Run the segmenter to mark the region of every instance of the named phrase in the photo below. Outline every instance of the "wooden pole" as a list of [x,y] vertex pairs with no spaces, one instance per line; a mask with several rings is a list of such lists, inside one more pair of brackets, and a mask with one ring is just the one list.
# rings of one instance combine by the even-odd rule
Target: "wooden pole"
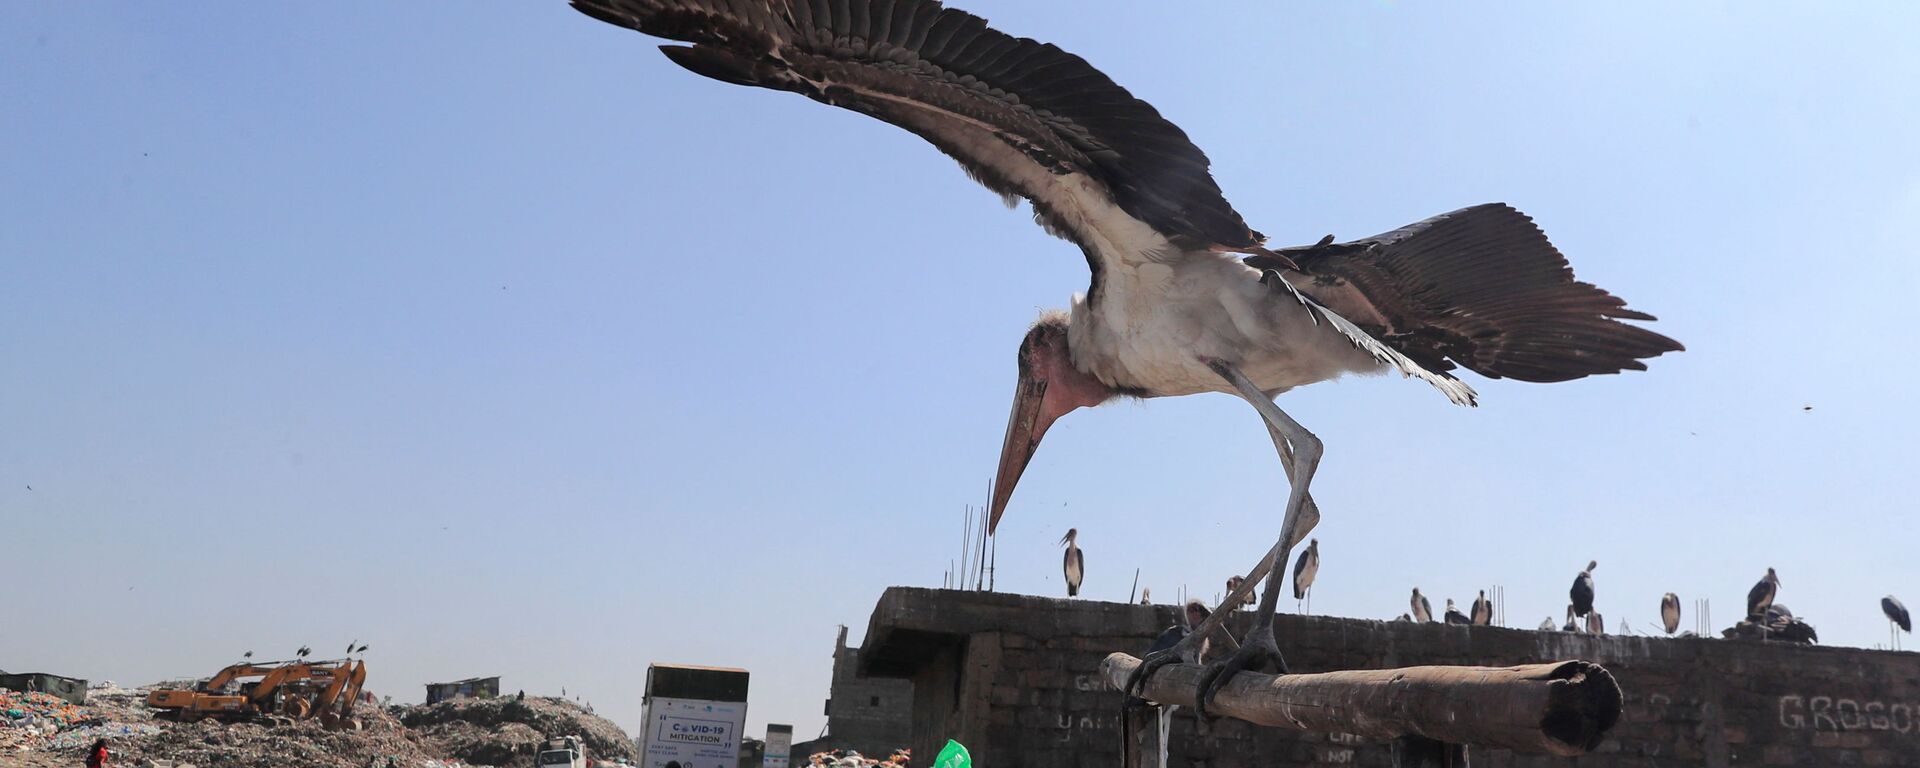
[[[1306,731],[1347,733],[1384,740],[1413,736],[1445,743],[1505,748],[1524,753],[1581,756],[1595,748],[1621,715],[1622,695],[1611,674],[1601,666],[1585,661],[1565,661],[1503,668],[1434,666],[1275,676],[1243,671],[1217,693],[1208,711],[1260,725]],[[1192,706],[1203,666],[1177,663],[1160,669],[1146,682],[1144,698],[1166,705]],[[1119,690],[1141,660],[1123,653],[1113,653],[1102,662],[1101,672]]]

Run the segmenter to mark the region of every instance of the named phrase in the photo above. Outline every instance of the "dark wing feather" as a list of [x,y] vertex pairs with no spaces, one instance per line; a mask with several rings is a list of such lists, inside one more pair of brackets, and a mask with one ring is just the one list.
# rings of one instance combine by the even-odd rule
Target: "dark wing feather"
[[1904,605],[1898,600],[1891,596],[1883,597],[1882,604],[1883,612],[1904,631],[1911,632],[1912,628],[1910,615]]
[[1171,122],[1079,57],[1048,44],[1002,34],[980,18],[930,0],[572,0],[575,8],[594,18],[656,36],[692,43],[692,47],[662,47],[672,60],[697,73],[728,82],[794,92],[887,121],[918,134],[961,162],[975,179],[1004,195],[1019,195],[1032,201],[1043,222],[1056,232],[1072,228],[1033,182],[1050,174],[1083,173],[1103,187],[1115,206],[1183,246],[1250,251],[1264,239],[1233,210],[1210,175],[1208,158]]
[[[1278,250],[1277,255],[1297,262],[1300,271],[1282,271],[1302,291],[1429,370],[1445,372],[1459,365],[1488,377],[1538,382],[1555,382],[1626,370],[1646,370],[1642,359],[1684,349],[1675,340],[1620,320],[1651,321],[1653,316],[1627,309],[1622,300],[1591,284],[1575,280],[1570,265],[1526,215],[1504,204],[1485,204],[1447,213],[1383,234],[1357,241]],[[1281,266],[1272,256],[1252,256],[1247,263],[1262,268]]]

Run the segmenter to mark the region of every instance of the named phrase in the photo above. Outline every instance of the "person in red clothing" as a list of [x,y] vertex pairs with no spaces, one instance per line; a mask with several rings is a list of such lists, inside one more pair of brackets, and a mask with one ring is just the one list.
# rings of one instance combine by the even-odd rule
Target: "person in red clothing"
[[89,768],[106,768],[108,764],[109,754],[105,739],[99,739],[89,748],[85,766]]

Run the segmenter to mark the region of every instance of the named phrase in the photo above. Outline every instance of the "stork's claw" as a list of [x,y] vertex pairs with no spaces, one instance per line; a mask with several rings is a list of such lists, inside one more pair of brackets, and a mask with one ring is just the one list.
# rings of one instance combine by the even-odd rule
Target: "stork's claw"
[[1288,673],[1288,668],[1275,640],[1270,624],[1256,627],[1243,641],[1239,649],[1229,659],[1211,664],[1198,682],[1196,696],[1196,714],[1203,719],[1211,717],[1207,710],[1209,700],[1239,672],[1249,669],[1263,669],[1272,674],[1283,675]]
[[1178,646],[1146,654],[1127,680],[1124,690],[1127,696],[1143,698],[1145,685],[1152,673],[1163,667],[1181,662]]

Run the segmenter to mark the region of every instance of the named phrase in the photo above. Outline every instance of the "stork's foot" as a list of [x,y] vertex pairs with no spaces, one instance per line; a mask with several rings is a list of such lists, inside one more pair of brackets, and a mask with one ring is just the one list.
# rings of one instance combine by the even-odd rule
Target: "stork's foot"
[[1167,649],[1146,654],[1127,680],[1123,691],[1129,699],[1142,699],[1145,686],[1152,673],[1166,666],[1179,663],[1182,659],[1177,646]]
[[1196,713],[1203,719],[1209,718],[1208,705],[1214,695],[1238,673],[1250,669],[1280,675],[1288,674],[1286,662],[1278,647],[1270,623],[1256,628],[1243,640],[1239,649],[1228,659],[1210,665],[1199,681],[1196,699]]

